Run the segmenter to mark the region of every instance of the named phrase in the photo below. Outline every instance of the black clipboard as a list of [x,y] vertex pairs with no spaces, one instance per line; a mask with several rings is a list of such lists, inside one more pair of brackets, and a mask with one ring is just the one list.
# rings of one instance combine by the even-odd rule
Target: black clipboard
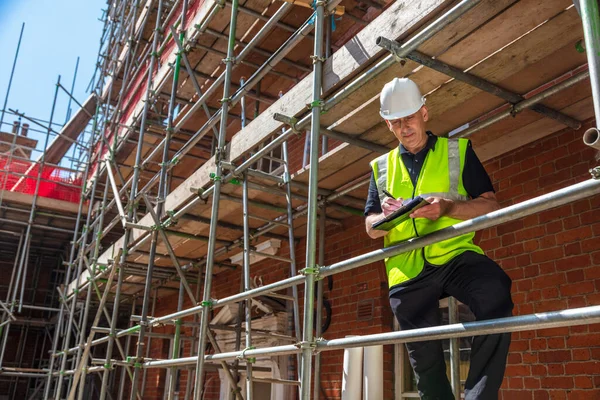
[[419,195],[405,204],[403,206],[386,217],[372,224],[372,228],[378,230],[388,231],[392,229],[401,223],[407,220],[412,212],[428,204],[428,202]]

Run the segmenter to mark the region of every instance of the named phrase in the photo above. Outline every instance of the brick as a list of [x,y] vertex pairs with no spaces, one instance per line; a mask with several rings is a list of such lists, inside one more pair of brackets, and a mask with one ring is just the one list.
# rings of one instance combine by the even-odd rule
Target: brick
[[566,362],[571,360],[571,355],[569,350],[555,350],[551,351],[541,351],[538,355],[540,362],[545,363],[561,363]]
[[521,220],[515,220],[500,225],[496,227],[497,229],[497,235],[502,236],[508,233],[512,233],[519,230],[523,228],[523,221]]
[[594,361],[586,361],[584,362],[571,362],[565,365],[565,373],[569,375],[595,375],[600,373],[600,362]]
[[567,346],[571,348],[586,347],[600,346],[600,336],[593,334],[589,334],[587,335],[577,335],[571,336],[567,338]]
[[565,339],[561,337],[552,337],[547,339],[548,348],[551,349],[564,349],[565,347]]
[[563,227],[562,225],[562,221],[558,220],[555,220],[555,221],[548,223],[545,226],[547,235],[548,234],[554,234],[558,232],[562,231]]
[[574,382],[572,377],[566,377],[555,376],[551,377],[541,377],[541,387],[546,388],[569,389],[574,387]]
[[559,259],[563,256],[564,252],[562,247],[548,248],[550,249],[539,250],[531,254],[532,262],[537,263],[546,261]]
[[583,268],[587,267],[591,265],[591,259],[589,254],[579,254],[581,255],[571,257],[563,258],[556,261],[556,265],[557,271],[564,271],[576,269]]
[[572,355],[572,359],[575,361],[585,361],[590,359],[590,353],[589,349],[572,349],[571,351]]
[[560,290],[561,295],[565,297],[569,297],[571,296],[594,292],[595,288],[593,282],[583,282],[575,283],[571,284],[561,285]]
[[556,240],[557,244],[563,244],[572,242],[579,241],[589,238],[592,234],[592,230],[590,226],[580,226],[580,227],[556,234]]
[[583,280],[585,279],[584,274],[584,270],[580,269],[576,270],[574,270],[566,272],[567,282],[571,283],[584,281]]
[[582,250],[581,245],[579,242],[573,242],[575,243],[570,243],[565,245],[564,247],[565,251],[565,256],[570,256],[580,254]]
[[549,222],[558,221],[562,219],[566,215],[570,215],[571,213],[570,205],[565,205],[558,207],[538,213],[540,223],[545,223]]
[[[543,390],[536,390],[534,393],[534,400],[549,400],[549,395],[547,391]],[[540,385],[541,387],[541,384]]]
[[530,377],[524,377],[523,380],[524,387],[527,389],[539,389],[540,387],[540,381],[538,378]]
[[[530,342],[530,346],[531,350],[543,350],[547,349],[547,340],[545,339],[532,339]],[[538,353],[538,357],[540,360],[540,362],[547,362],[540,357],[542,353]]]
[[547,365],[548,369],[548,374],[551,375],[555,376],[556,375],[563,375],[565,370],[563,364],[549,364]]
[[533,281],[533,288],[540,289],[559,285],[565,281],[565,273],[556,273],[558,274],[544,275],[539,277]]
[[516,240],[519,241],[542,237],[545,235],[545,231],[544,226],[537,225],[539,226],[535,226],[521,230],[515,233]]
[[529,375],[531,370],[530,366],[526,365],[508,365],[505,372],[505,376],[509,377],[516,376],[520,377]]

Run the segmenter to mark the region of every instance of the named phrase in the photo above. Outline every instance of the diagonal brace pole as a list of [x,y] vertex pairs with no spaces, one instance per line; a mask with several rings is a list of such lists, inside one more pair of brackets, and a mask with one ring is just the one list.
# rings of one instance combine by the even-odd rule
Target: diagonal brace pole
[[170,258],[178,273],[182,283],[193,305],[198,303],[193,292],[190,287],[186,277],[182,268],[177,258],[166,234],[163,229],[160,221],[153,207],[146,194],[143,194],[143,198],[146,204],[147,208],[154,221],[156,228],[164,243]]

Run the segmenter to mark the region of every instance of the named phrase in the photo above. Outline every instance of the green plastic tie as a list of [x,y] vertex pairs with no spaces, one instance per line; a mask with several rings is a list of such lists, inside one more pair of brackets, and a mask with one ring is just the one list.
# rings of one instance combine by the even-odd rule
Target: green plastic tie
[[313,275],[315,276],[315,280],[319,280],[323,278],[319,276],[320,269],[318,265],[315,265],[317,266],[311,268],[307,267],[299,271],[300,273],[301,274],[306,276],[309,275]]
[[175,165],[178,164],[179,160],[179,158],[178,157],[174,157],[171,161],[171,164]]
[[221,176],[217,175],[215,174],[217,173],[210,173],[209,176],[212,181],[219,181],[221,180]]
[[142,368],[142,363],[140,363],[136,362],[135,364],[134,362],[134,368]]
[[108,363],[106,363],[103,365],[105,369],[112,369],[112,365]]
[[79,289],[73,289],[73,293],[75,294],[79,294]]
[[213,304],[213,302],[209,300],[210,301],[203,301],[199,304],[203,307],[208,308],[212,308]]
[[585,53],[585,46],[582,40],[580,40],[575,44],[575,48],[578,53]]
[[324,104],[323,100],[315,100],[309,104],[309,108],[311,109],[317,107],[322,107]]
[[228,182],[235,185],[238,185],[239,187],[240,183],[239,179],[235,178],[233,178]]

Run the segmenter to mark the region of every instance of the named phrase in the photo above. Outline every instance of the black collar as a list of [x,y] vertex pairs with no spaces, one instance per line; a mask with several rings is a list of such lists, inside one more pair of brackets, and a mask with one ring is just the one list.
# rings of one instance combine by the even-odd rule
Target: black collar
[[[426,153],[429,149],[430,150],[434,151],[436,142],[437,142],[437,136],[434,135],[431,131],[427,131],[428,140],[425,146],[419,153],[425,151]],[[401,143],[399,146],[399,151],[401,155],[404,154],[413,154],[405,148]]]

